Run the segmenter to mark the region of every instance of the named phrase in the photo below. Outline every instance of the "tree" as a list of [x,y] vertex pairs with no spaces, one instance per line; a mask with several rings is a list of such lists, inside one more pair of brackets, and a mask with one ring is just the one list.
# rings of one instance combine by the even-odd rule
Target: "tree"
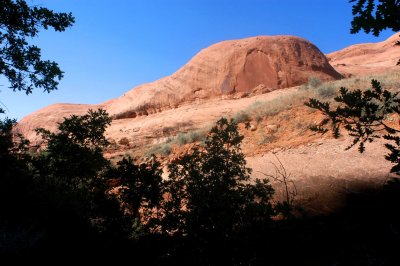
[[29,45],[28,40],[37,36],[41,28],[46,30],[50,28],[60,32],[64,31],[74,23],[74,18],[71,13],[58,13],[43,7],[31,7],[23,0],[2,0],[0,7],[0,74],[6,77],[10,84],[10,89],[24,91],[28,94],[35,88],[41,88],[45,91],[49,92],[56,89],[58,85],[58,81],[63,77],[63,73],[56,62],[47,60],[41,60],[41,49],[34,45]]
[[32,165],[35,183],[39,191],[43,196],[43,201],[48,204],[42,212],[46,214],[49,221],[58,220],[59,226],[69,226],[62,219],[76,224],[67,228],[53,228],[53,234],[58,234],[64,230],[77,231],[83,234],[88,234],[93,228],[98,233],[112,237],[122,237],[127,223],[119,207],[119,203],[108,193],[110,188],[110,178],[106,175],[107,171],[111,166],[109,161],[103,156],[103,149],[109,144],[104,135],[107,126],[112,122],[105,109],[94,110],[89,110],[87,114],[80,116],[72,115],[58,124],[58,130],[54,132],[41,128],[36,130],[42,137],[44,141],[44,146],[40,152],[32,156]]
[[351,3],[355,3],[352,8],[353,19],[351,23],[351,34],[357,33],[361,30],[364,30],[367,34],[371,32],[376,36],[379,36],[380,32],[386,29],[390,29],[396,32],[400,30],[400,0],[350,0]]
[[110,176],[118,181],[117,186],[121,188],[118,193],[122,201],[122,205],[125,207],[125,211],[133,222],[134,229],[134,233],[142,233],[153,229],[155,216],[154,210],[159,206],[162,199],[162,170],[159,163],[155,157],[150,158],[147,162],[139,164],[135,164],[131,157],[123,158],[121,161],[117,162],[117,167],[111,172]]
[[399,92],[392,92],[383,89],[378,81],[372,80],[372,89],[362,91],[359,89],[351,91],[343,87],[340,88],[340,95],[333,99],[339,104],[333,111],[329,102],[321,102],[315,99],[310,99],[305,105],[321,111],[326,117],[319,126],[314,126],[312,130],[323,133],[329,130],[324,127],[330,120],[332,123],[333,134],[336,138],[340,136],[340,130],[342,126],[353,138],[353,142],[347,149],[359,144],[359,152],[364,152],[366,143],[382,137],[389,142],[384,145],[389,149],[389,153],[386,157],[387,160],[394,164],[391,171],[400,174],[400,128],[396,128],[388,123],[389,116],[395,114],[400,115],[400,101]]
[[95,177],[97,174],[108,162],[103,156],[103,148],[107,146],[108,142],[104,135],[106,128],[112,121],[105,110],[101,109],[95,111],[89,110],[87,114],[80,116],[73,115],[69,118],[65,118],[58,126],[58,132],[54,133],[42,128],[37,129],[37,134],[40,134],[47,146],[36,159],[36,166],[40,172],[45,176],[54,176],[67,182],[86,181],[90,178]]
[[[328,131],[324,126],[331,120],[334,137],[339,137],[341,126],[349,132],[349,135],[353,137],[353,142],[348,149],[359,143],[359,152],[365,151],[365,143],[381,137],[388,141],[385,146],[389,151],[385,158],[389,161],[394,164],[391,171],[400,175],[400,129],[388,124],[386,119],[392,114],[400,115],[400,105],[399,92],[392,93],[388,90],[384,90],[381,85],[376,79],[371,81],[372,88],[364,91],[359,90],[351,91],[344,87],[340,87],[340,96],[333,98],[339,105],[335,110],[331,110],[330,103],[312,99],[305,103],[309,107],[320,110],[326,117],[319,126],[313,126],[312,130],[324,133]],[[357,33],[362,29],[367,33],[371,32],[378,37],[381,31],[388,28],[396,32],[400,30],[400,0],[379,0],[379,5],[373,0],[350,0],[350,2],[356,2],[353,6],[353,17],[351,33]]]
[[[350,2],[356,2],[353,6],[352,13],[354,17],[351,23],[351,34],[358,33],[362,29],[367,34],[371,32],[376,36],[379,36],[380,32],[386,29],[390,29],[396,32],[400,30],[400,0],[379,0],[377,5],[376,0],[350,0]],[[397,41],[396,45],[400,45],[400,41]],[[400,58],[397,64],[400,65]]]
[[19,205],[24,202],[30,189],[32,185],[32,177],[28,167],[29,157],[26,153],[28,142],[20,136],[15,136],[12,129],[16,122],[14,120],[6,118],[6,119],[0,121],[0,170],[1,168],[0,177],[0,212],[2,213],[2,217],[7,217],[7,214],[12,213],[18,213],[17,209],[21,210],[24,207]]
[[237,130],[237,124],[222,117],[211,130],[202,149],[197,148],[170,164],[169,169],[170,174],[166,184],[166,192],[170,197],[164,201],[164,229],[171,233],[177,233],[194,237],[200,237],[209,235],[228,237],[233,233],[242,230],[248,225],[253,225],[257,222],[267,222],[273,213],[273,209],[270,203],[273,191],[267,180],[252,180],[250,176],[251,170],[247,167],[240,145],[243,138]]

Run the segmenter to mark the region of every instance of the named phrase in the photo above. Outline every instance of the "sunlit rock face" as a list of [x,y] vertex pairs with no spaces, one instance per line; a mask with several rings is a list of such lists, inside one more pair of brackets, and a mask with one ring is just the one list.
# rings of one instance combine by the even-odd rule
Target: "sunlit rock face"
[[57,123],[64,117],[74,114],[80,115],[85,113],[89,108],[95,109],[101,107],[106,109],[114,120],[140,117],[172,109],[185,104],[212,99],[220,99],[241,98],[251,94],[258,94],[302,84],[306,82],[311,75],[322,80],[328,80],[341,78],[340,74],[331,66],[323,53],[313,44],[302,38],[290,36],[259,36],[245,39],[225,41],[215,44],[201,51],[196,55],[185,65],[172,75],[153,82],[138,86],[130,90],[121,96],[98,105],[72,104],[57,104],[46,107],[23,118],[19,123],[18,130],[31,140],[37,139],[34,129],[38,127],[44,127],[52,130],[56,129]]

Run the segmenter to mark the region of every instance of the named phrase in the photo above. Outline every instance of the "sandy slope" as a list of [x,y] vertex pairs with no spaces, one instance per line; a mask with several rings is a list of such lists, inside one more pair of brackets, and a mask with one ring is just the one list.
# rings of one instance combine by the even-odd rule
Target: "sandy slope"
[[[118,132],[113,128],[115,124],[121,127],[126,122],[125,118],[135,118],[148,124],[149,115],[170,110],[182,105],[193,104],[194,109],[198,101],[218,100],[229,98],[245,97],[249,95],[260,94],[279,89],[301,84],[307,81],[309,76],[316,76],[323,80],[332,80],[342,77],[329,64],[326,58],[317,47],[304,39],[291,36],[261,36],[245,39],[221,42],[204,49],[174,74],[151,83],[141,85],[128,91],[123,95],[99,105],[106,109],[114,119],[122,119],[119,123],[114,123],[108,132]],[[59,104],[46,107],[23,118],[19,123],[19,130],[31,140],[35,140],[35,135],[32,130],[37,127],[46,127],[52,130],[55,129],[56,123],[69,114],[80,114],[88,108],[93,108],[99,106]]]
[[[256,37],[242,40],[224,42],[210,47],[202,51],[187,64],[171,76],[152,83],[139,86],[120,97],[99,105],[84,105],[58,104],[46,107],[29,115],[21,120],[17,129],[30,139],[35,141],[36,135],[32,130],[37,127],[44,127],[54,130],[57,124],[62,118],[71,114],[83,114],[90,108],[103,107],[115,116],[105,135],[114,142],[114,149],[107,150],[107,157],[117,157],[127,153],[142,156],[147,146],[159,143],[164,143],[168,137],[174,136],[178,133],[209,126],[222,116],[230,117],[258,101],[271,102],[292,105],[288,100],[300,89],[297,87],[285,88],[294,85],[304,83],[309,76],[316,76],[324,80],[340,77],[329,65],[323,54],[313,45],[300,38],[279,36],[275,38]],[[368,146],[366,154],[359,154],[356,148],[346,151],[345,147],[350,143],[349,139],[334,140],[328,135],[323,137],[307,130],[308,125],[321,121],[321,116],[300,104],[271,117],[266,117],[257,123],[252,120],[253,130],[245,130],[243,124],[240,125],[241,133],[245,135],[243,147],[249,166],[253,168],[256,176],[263,177],[260,172],[274,174],[271,162],[276,162],[275,154],[280,158],[288,172],[292,173],[300,192],[314,197],[313,202],[323,202],[323,198],[335,198],[350,182],[361,181],[380,183],[387,178],[391,166],[383,157],[386,151],[380,143],[374,143]],[[360,75],[396,69],[394,65],[400,57],[400,47],[393,47],[393,43],[397,40],[397,34],[384,42],[373,44],[356,45],[328,55],[332,64],[343,74]],[[163,159],[166,163],[186,148],[175,146],[171,156]],[[266,144],[259,142],[262,138],[274,134],[274,140]],[[127,139],[128,145],[117,144],[123,138]],[[277,128],[276,133],[271,133],[271,128]],[[277,44],[286,43],[282,47]]]

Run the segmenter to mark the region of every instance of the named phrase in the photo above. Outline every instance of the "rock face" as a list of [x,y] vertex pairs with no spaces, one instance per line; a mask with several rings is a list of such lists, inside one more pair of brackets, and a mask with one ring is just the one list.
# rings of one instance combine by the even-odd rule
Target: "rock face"
[[18,132],[22,133],[26,138],[32,141],[38,139],[35,130],[37,128],[42,127],[52,131],[55,131],[57,127],[57,123],[61,121],[63,117],[68,117],[73,114],[78,115],[84,115],[90,109],[97,109],[104,106],[100,105],[78,104],[71,104],[62,103],[58,104],[54,104],[41,109],[23,118],[18,124],[17,128]]
[[114,119],[134,118],[174,108],[185,103],[221,97],[226,98],[241,98],[251,94],[258,94],[302,84],[306,82],[310,76],[315,76],[322,80],[329,80],[341,78],[340,74],[333,69],[324,55],[316,46],[304,39],[291,36],[261,36],[250,38],[222,42],[213,45],[201,51],[184,66],[172,75],[150,83],[141,85],[132,89],[118,98],[110,100],[100,105],[84,105],[62,104],[51,105],[23,118],[19,123],[19,130],[29,139],[35,139],[34,129],[38,127],[55,128],[56,122],[61,121],[63,117],[73,114],[83,114],[90,108],[104,107]]
[[299,85],[307,81],[309,76],[316,76],[323,80],[337,79],[341,77],[330,65],[325,57],[316,46],[301,38],[289,36],[262,36],[218,43],[203,50],[194,57],[184,66],[172,75],[154,82],[139,86],[129,91],[120,97],[111,101],[107,106],[108,112],[116,118],[130,118],[157,112],[167,109],[174,108],[184,103],[226,95],[228,96],[236,94],[251,93],[260,85],[264,87],[264,92]]
[[382,42],[377,43],[357,44],[335,52],[327,54],[330,63],[337,71],[346,76],[357,76],[362,75],[383,73],[395,70],[399,70],[400,66],[395,66],[400,58],[400,46],[396,46],[395,43],[400,40],[400,33],[396,33],[386,40]]

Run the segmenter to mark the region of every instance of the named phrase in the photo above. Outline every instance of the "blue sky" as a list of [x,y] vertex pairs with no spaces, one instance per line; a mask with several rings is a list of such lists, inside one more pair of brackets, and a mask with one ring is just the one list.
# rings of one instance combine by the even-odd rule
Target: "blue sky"
[[351,44],[382,41],[394,33],[390,31],[384,31],[379,38],[361,33],[350,35],[351,7],[347,0],[28,0],[28,3],[41,5],[57,11],[72,12],[76,19],[75,25],[65,32],[43,31],[34,41],[42,50],[43,59],[50,59],[58,62],[65,75],[60,84],[59,89],[48,94],[39,90],[28,96],[21,92],[12,92],[7,86],[4,79],[0,79],[0,102],[6,106],[8,116],[19,119],[32,112],[53,103],[100,103],[119,96],[130,89],[140,84],[153,81],[173,73],[181,67],[203,48],[220,41],[260,35],[293,35],[305,38],[314,43],[322,52],[327,53],[341,49]]

